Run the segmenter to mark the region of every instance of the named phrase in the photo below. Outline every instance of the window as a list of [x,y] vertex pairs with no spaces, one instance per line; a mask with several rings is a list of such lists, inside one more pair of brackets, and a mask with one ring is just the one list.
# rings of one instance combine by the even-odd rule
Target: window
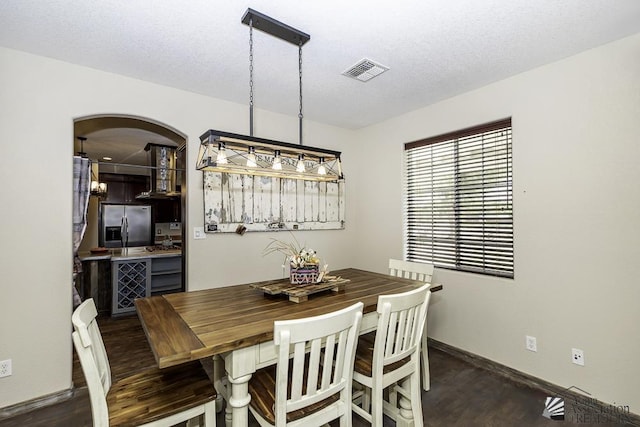
[[439,267],[510,278],[514,278],[513,244],[512,151],[511,118],[439,136],[405,144],[405,251],[407,260],[429,262]]

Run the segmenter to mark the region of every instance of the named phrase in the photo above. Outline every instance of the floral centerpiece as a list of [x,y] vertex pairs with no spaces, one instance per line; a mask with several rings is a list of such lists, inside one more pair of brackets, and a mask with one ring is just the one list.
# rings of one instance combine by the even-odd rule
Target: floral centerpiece
[[267,255],[276,252],[283,254],[285,258],[284,263],[289,264],[290,272],[290,279],[291,283],[301,285],[319,282],[320,272],[320,260],[317,255],[315,250],[301,246],[294,236],[294,242],[284,242],[280,240],[274,239],[264,248],[263,255]]

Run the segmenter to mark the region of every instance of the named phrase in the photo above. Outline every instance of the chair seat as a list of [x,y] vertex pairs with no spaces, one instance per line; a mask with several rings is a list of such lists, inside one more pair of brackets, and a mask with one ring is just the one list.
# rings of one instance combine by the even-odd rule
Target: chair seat
[[[359,373],[368,377],[372,377],[373,352],[376,334],[376,332],[374,331],[369,333],[361,335],[358,342],[355,359],[354,370]],[[406,357],[406,358],[385,366],[383,369],[383,373],[387,373],[395,370],[399,368],[410,361],[411,357]]]
[[[275,405],[276,365],[272,365],[259,370],[253,374],[248,386],[251,397],[250,406],[264,417],[270,423],[275,424]],[[327,407],[338,400],[338,395],[334,395],[322,401],[299,410],[287,413],[287,423],[306,417]],[[290,397],[290,383],[286,394]],[[289,368],[292,369],[291,363]]]
[[136,426],[158,420],[214,400],[216,396],[216,392],[212,383],[199,361],[170,368],[162,369],[152,368],[119,380],[113,384],[107,395],[107,402],[109,410],[109,426]]

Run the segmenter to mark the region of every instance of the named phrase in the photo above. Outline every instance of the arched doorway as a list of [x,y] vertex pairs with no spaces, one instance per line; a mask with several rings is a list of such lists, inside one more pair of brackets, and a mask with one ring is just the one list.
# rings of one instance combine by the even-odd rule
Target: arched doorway
[[[82,151],[97,167],[99,175],[92,178],[107,182],[107,196],[90,198],[87,229],[78,253],[87,254],[92,249],[104,246],[104,228],[102,212],[104,207],[114,205],[147,205],[151,207],[151,241],[141,249],[151,251],[160,247],[160,240],[170,239],[174,247],[181,247],[179,276],[182,291],[185,287],[186,269],[185,255],[187,251],[185,229],[186,207],[186,190],[183,185],[186,181],[185,163],[187,138],[185,134],[168,125],[145,117],[113,114],[102,114],[81,117],[74,120],[74,155]],[[83,260],[83,284],[80,297],[98,299],[97,304],[102,314],[111,314],[112,300],[111,274],[105,263],[92,263],[85,265]],[[160,196],[149,190],[154,188],[156,166],[150,163],[150,146],[175,147],[176,161],[176,171],[175,188],[171,197]],[[141,198],[145,193],[153,196]],[[96,257],[84,256],[84,260]]]

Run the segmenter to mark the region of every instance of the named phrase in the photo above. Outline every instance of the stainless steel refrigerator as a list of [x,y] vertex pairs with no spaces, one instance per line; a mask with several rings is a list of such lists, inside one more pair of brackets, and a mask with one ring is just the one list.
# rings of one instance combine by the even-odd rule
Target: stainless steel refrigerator
[[101,204],[101,219],[100,228],[99,245],[108,248],[146,246],[152,244],[152,225],[151,206],[146,205]]

